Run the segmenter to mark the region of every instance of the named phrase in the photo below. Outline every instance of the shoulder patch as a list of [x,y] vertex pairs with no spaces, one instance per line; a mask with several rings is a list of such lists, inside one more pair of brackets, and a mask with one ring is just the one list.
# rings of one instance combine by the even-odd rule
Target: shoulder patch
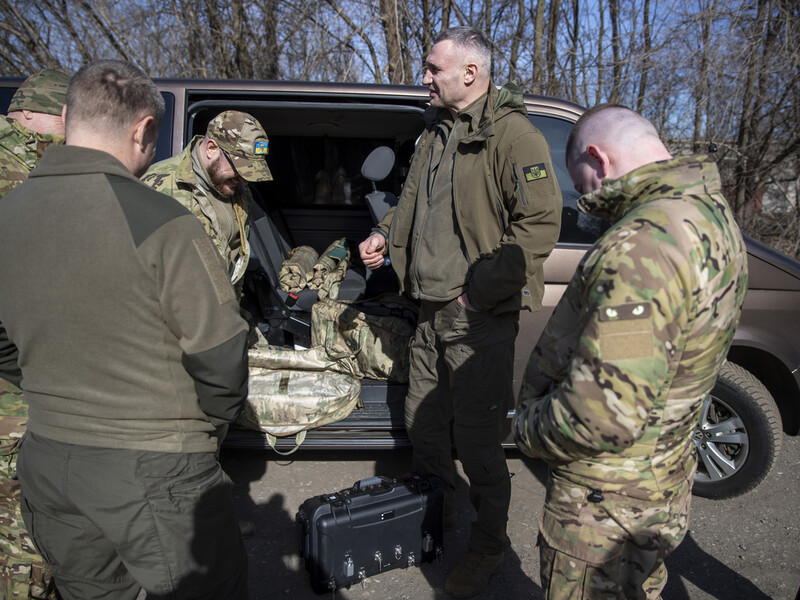
[[548,174],[544,163],[540,163],[533,165],[524,167],[523,172],[526,182],[530,182],[547,178]]
[[630,320],[639,319],[646,319],[650,317],[652,308],[649,302],[635,302],[614,306],[606,306],[601,309],[599,316],[601,322]]
[[652,322],[650,318],[652,311],[651,303],[643,302],[636,302],[613,306],[604,306],[599,309],[598,320],[598,333],[601,356],[603,360],[610,361],[651,358],[654,352],[655,342]]

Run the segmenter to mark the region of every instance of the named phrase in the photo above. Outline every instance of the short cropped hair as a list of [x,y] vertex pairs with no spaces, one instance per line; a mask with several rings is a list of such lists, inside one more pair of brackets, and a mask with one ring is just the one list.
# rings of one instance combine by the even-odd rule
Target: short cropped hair
[[479,68],[485,72],[487,76],[491,74],[492,50],[491,44],[485,35],[481,30],[474,27],[464,26],[459,26],[447,29],[439,33],[433,40],[434,45],[442,41],[450,40],[465,50],[468,55],[473,55]]
[[631,109],[621,104],[609,103],[601,103],[585,111],[574,124],[567,141],[565,150],[566,162],[568,166],[577,156],[578,150],[574,147],[577,141],[581,130],[586,122],[595,115],[600,112],[610,109],[619,109],[636,113]]
[[154,126],[158,128],[165,111],[165,106],[163,98],[153,82],[141,69],[128,62],[116,60],[98,60],[85,65],[71,78],[67,93],[66,103],[67,109],[66,125],[68,129],[71,123],[78,123],[92,129],[115,134],[126,130],[139,120],[147,116],[153,116]]

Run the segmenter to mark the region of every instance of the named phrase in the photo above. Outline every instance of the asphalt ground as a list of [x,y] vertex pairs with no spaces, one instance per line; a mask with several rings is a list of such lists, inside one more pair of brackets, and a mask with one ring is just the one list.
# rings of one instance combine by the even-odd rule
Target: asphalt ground
[[[757,489],[741,497],[723,501],[693,497],[689,533],[677,550],[666,560],[670,578],[662,596],[663,600],[795,600],[800,580],[800,437],[783,436],[782,451],[770,476]],[[300,451],[285,460],[270,452],[223,449],[221,463],[235,483],[234,494],[239,518],[256,521],[257,533],[245,542],[248,551],[251,600],[291,598],[297,600],[331,597],[314,593],[298,551],[298,536],[294,518],[301,503],[309,497],[350,487],[355,481],[375,475],[399,476],[410,468],[410,450],[374,451]],[[512,450],[507,453],[510,472],[514,472],[508,533],[513,546],[488,588],[475,599],[489,599],[544,598],[539,583],[539,561],[536,541],[547,470],[545,464]],[[470,523],[474,514],[467,497],[467,485],[462,473],[459,485],[460,519],[458,531],[445,534],[445,547],[441,563],[425,563],[420,567],[391,570],[336,593],[337,598],[348,600],[445,599],[444,582],[466,550]]]

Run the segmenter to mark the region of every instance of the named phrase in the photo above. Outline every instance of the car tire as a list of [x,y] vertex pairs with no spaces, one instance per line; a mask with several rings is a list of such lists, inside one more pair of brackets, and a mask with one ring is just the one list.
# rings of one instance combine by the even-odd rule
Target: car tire
[[739,496],[755,488],[766,478],[773,466],[780,450],[782,429],[779,411],[772,396],[763,384],[748,371],[737,365],[726,361],[723,365],[717,382],[711,393],[705,400],[700,420],[695,430],[694,439],[698,457],[698,469],[694,479],[693,494],[707,498],[721,499]]

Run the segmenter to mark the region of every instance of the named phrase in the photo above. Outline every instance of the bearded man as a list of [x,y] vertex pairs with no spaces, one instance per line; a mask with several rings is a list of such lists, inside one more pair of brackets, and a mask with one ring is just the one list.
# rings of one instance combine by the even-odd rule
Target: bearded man
[[250,114],[237,111],[226,111],[216,116],[209,124],[205,136],[195,136],[184,150],[176,156],[153,164],[142,179],[145,184],[177,200],[192,212],[201,222],[228,266],[231,281],[238,290],[249,259],[250,251],[247,241],[249,226],[249,211],[253,195],[246,184],[273,180],[265,158],[268,151],[268,138],[261,124]]

